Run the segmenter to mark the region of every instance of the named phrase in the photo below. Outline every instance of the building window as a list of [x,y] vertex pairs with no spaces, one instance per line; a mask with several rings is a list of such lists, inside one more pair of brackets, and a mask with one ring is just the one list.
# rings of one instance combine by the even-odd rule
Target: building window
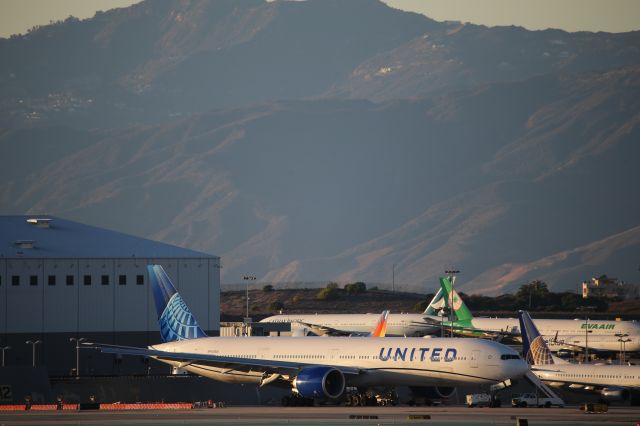
[[37,286],[38,284],[38,279],[37,275],[31,275],[30,278],[30,285],[33,286]]
[[51,286],[55,286],[56,284],[56,276],[54,275],[49,275],[48,278],[48,285]]
[[74,276],[72,275],[67,275],[66,278],[66,285],[69,286],[73,286],[74,284]]
[[126,275],[119,275],[119,285],[126,285]]
[[85,286],[90,286],[91,284],[91,275],[84,275],[83,280]]
[[137,275],[136,278],[136,284],[139,285],[144,285],[144,275]]
[[107,275],[102,275],[101,278],[101,284],[104,285],[109,285],[109,276]]
[[20,276],[16,275],[13,275],[12,278],[12,286],[19,286],[20,284]]

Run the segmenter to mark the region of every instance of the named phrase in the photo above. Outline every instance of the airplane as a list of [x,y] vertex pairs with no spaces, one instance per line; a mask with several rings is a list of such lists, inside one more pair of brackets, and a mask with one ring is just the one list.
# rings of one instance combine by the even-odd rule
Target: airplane
[[[553,352],[566,348],[583,350],[588,344],[589,350],[597,351],[616,352],[621,349],[619,335],[626,335],[625,349],[630,352],[640,351],[640,324],[635,321],[590,320],[586,322],[579,319],[536,319],[535,323]],[[453,328],[454,334],[471,337],[479,337],[496,339],[502,341],[506,339],[521,342],[518,318],[479,318],[474,317],[447,277],[441,277],[440,281],[441,287],[444,292],[447,306],[452,305],[456,320],[444,322],[443,326],[445,330]]]
[[[374,314],[281,314],[264,318],[259,322],[274,323],[291,323],[293,335],[306,335],[305,330],[319,335],[342,336],[364,335],[368,333],[375,324],[376,318]],[[439,289],[426,309],[422,314],[410,313],[390,314],[387,323],[387,336],[397,336],[420,337],[440,333],[440,322],[441,318],[436,315],[438,310],[444,305],[442,289]]]
[[631,392],[637,391],[640,387],[640,366],[630,365],[580,364],[570,363],[552,355],[547,343],[526,311],[519,311],[519,320],[522,336],[523,356],[531,366],[531,370],[538,378],[551,387],[560,388],[565,386],[573,390],[580,389],[600,393],[602,399],[607,402],[625,400],[629,399]]
[[528,366],[515,350],[497,342],[479,339],[441,338],[408,338],[386,337],[382,338],[330,337],[319,338],[307,337],[207,337],[160,265],[149,265],[148,270],[158,313],[162,343],[143,348],[84,342],[84,346],[96,349],[104,353],[145,356],[211,379],[232,383],[252,383],[261,386],[269,384],[288,386],[298,396],[309,399],[337,400],[343,397],[347,387],[368,388],[402,386],[432,386],[440,396],[445,396],[451,386],[472,384],[505,385],[527,373]]

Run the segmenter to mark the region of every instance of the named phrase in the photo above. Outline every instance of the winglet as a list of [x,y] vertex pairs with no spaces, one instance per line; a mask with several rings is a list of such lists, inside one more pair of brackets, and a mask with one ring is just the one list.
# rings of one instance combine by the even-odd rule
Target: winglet
[[389,310],[384,310],[378,320],[374,329],[370,334],[370,337],[385,337],[386,333]]
[[201,329],[193,315],[173,285],[170,279],[164,270],[161,265],[148,265],[147,268],[154,296],[162,341],[165,342],[206,337],[206,333]]
[[523,356],[530,365],[547,365],[554,364],[554,359],[546,343],[533,322],[528,312],[520,310],[519,313],[519,319],[522,339],[523,351]]

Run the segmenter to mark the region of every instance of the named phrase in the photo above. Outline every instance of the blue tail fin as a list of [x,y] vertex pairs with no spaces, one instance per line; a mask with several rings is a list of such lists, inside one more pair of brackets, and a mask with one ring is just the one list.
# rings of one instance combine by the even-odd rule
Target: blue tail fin
[[153,291],[160,328],[161,337],[163,342],[169,342],[178,340],[193,339],[207,336],[206,335],[187,306],[176,290],[167,274],[160,265],[148,265],[147,267],[149,276]]
[[550,351],[546,343],[536,327],[528,313],[525,311],[519,311],[519,319],[522,339],[523,351],[523,356],[530,365],[545,365],[554,364],[554,361]]

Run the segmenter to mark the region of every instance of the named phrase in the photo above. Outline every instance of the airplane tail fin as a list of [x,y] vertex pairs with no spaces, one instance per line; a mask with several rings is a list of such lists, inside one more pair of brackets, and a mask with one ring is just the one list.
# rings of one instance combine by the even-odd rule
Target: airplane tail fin
[[384,310],[378,320],[374,329],[370,334],[370,337],[385,337],[386,333],[389,310]]
[[147,267],[149,276],[153,291],[160,328],[161,337],[163,342],[169,342],[178,340],[193,339],[207,336],[198,324],[195,318],[173,285],[169,277],[160,265],[148,265]]
[[554,364],[554,359],[546,343],[533,322],[528,312],[520,310],[519,313],[519,319],[522,339],[523,351],[523,355],[526,361],[531,365],[547,365]]
[[445,300],[441,287],[436,293],[427,307],[423,313],[423,316],[437,316],[440,310],[446,306]]
[[468,308],[457,292],[453,287],[451,283],[447,277],[440,277],[440,283],[441,287],[444,293],[445,302],[448,306],[452,308],[458,321],[465,322],[470,322],[473,318],[473,316]]

